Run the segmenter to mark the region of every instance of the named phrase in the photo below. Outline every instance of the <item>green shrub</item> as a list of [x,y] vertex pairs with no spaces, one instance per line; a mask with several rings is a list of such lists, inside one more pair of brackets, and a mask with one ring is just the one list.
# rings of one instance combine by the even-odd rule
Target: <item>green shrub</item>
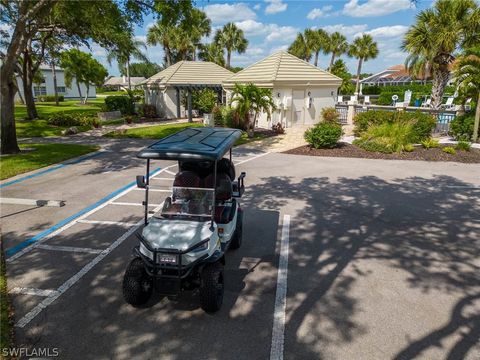
[[436,123],[435,118],[431,115],[417,111],[418,112],[393,111],[373,110],[359,113],[356,115],[354,121],[355,125],[354,134],[357,136],[362,136],[371,126],[395,123],[403,123],[411,125],[411,132],[409,138],[409,143],[418,143],[425,139],[429,138]]
[[461,140],[466,141],[471,140],[473,136],[474,122],[474,116],[469,114],[464,114],[466,115],[461,115],[456,117],[452,120],[450,124],[450,128],[449,132],[455,139],[461,141]]
[[456,146],[457,151],[458,150],[465,151],[470,151],[471,147],[471,143],[470,143],[466,141],[459,141]]
[[426,149],[434,148],[438,148],[439,146],[439,141],[435,139],[431,138],[429,138],[422,141],[421,142],[422,146]]
[[415,146],[412,144],[406,144],[405,146],[404,144],[403,150],[407,152],[413,152],[415,150]]
[[240,121],[238,115],[234,109],[229,106],[215,106],[212,110],[212,114],[213,112],[215,126],[226,127],[233,128],[244,129],[243,125]]
[[326,107],[321,110],[321,115],[322,119],[326,122],[330,122],[337,123],[339,122],[340,115],[338,111],[333,107]]
[[414,112],[403,112],[398,113],[397,121],[408,123],[412,125],[412,133],[410,139],[411,143],[419,143],[424,140],[430,137],[434,128],[436,124],[436,120],[434,116],[429,114],[418,111]]
[[201,114],[206,113],[211,113],[218,100],[218,95],[214,90],[210,89],[206,89],[196,92],[195,97],[193,100],[193,107],[198,110],[199,110]]
[[448,146],[447,147],[443,147],[442,150],[443,152],[454,155],[456,154],[456,152],[455,148]]
[[381,92],[381,87],[377,85],[373,85],[371,86],[363,86],[362,90],[362,94],[367,95],[379,95]]
[[109,96],[105,98],[105,107],[106,111],[120,111],[124,115],[133,115],[135,111],[133,98],[129,96]]
[[409,145],[412,131],[412,125],[407,123],[396,122],[394,123],[386,123],[372,126],[363,134],[361,138],[356,140],[354,144],[368,151],[380,152],[385,153],[401,152],[408,143]]
[[140,104],[139,111],[140,115],[147,118],[156,118],[157,116],[156,106],[149,104],[142,104],[141,106]]
[[69,127],[75,126],[96,127],[100,126],[100,123],[97,117],[87,116],[80,114],[76,113],[72,113],[58,112],[60,113],[55,113],[50,116],[47,121],[48,124],[56,126]]
[[314,148],[332,148],[336,146],[342,135],[342,130],[341,125],[335,123],[329,122],[319,122],[314,127],[307,130],[304,135],[305,140]]
[[[53,95],[39,95],[38,97],[37,95],[37,100],[40,102],[55,102],[55,96]],[[58,100],[59,102],[63,102],[64,100],[64,96],[62,95],[58,95]]]

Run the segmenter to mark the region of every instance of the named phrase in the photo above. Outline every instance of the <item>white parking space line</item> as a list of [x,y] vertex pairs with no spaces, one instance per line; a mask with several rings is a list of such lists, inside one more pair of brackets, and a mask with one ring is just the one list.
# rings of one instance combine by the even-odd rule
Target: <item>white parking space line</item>
[[116,225],[129,227],[131,226],[135,226],[136,224],[137,223],[129,222],[110,221],[98,220],[87,220],[83,219],[85,220],[79,220],[78,223],[94,224],[105,225]]
[[39,249],[49,250],[54,251],[75,252],[86,253],[96,254],[101,253],[102,250],[98,249],[86,248],[77,247],[49,245],[43,244],[41,244],[36,247]]
[[[150,186],[149,191],[150,192],[168,192],[168,193],[172,192],[172,189],[159,189],[151,188]],[[145,189],[137,188],[133,190],[136,190],[141,191],[145,191]]]
[[260,154],[235,163],[234,161],[234,165],[237,166],[249,161],[262,157],[271,153],[267,152],[266,152],[261,154]]
[[[145,206],[141,203],[122,202],[112,202],[111,205],[129,206],[143,206],[141,207]],[[148,206],[157,207],[160,205],[158,204],[153,204],[149,203]]]
[[[84,276],[96,265],[115,249],[143,225],[143,219],[142,219],[116,240],[107,248],[87,264],[77,273],[70,278],[57,289],[56,292],[52,292],[49,296],[36,306],[15,324],[18,327],[23,328],[35,318],[40,312],[51,304]],[[155,211],[159,211],[161,207],[155,208]]]
[[275,302],[274,317],[272,333],[272,338],[270,360],[283,360],[284,344],[284,338],[286,310],[287,280],[288,265],[289,239],[290,215],[284,215],[283,220],[281,239],[281,245],[279,259],[279,263],[277,279],[277,285]]
[[[80,221],[84,219],[107,206],[119,198],[120,198],[134,189],[137,189],[136,185],[131,185],[133,186],[129,188],[115,196],[108,201],[89,211],[84,214],[76,219],[61,227],[57,230],[51,233],[35,243],[25,248],[14,255],[6,259],[6,263],[10,263],[34,249],[42,243],[64,231],[71,227]],[[167,167],[162,169],[152,175],[157,175],[169,168],[176,166],[177,165],[171,165]]]
[[174,176],[177,174],[173,172],[168,170],[165,170],[165,172]]
[[174,179],[175,178],[171,178],[157,177],[151,177],[150,180],[156,180],[169,181],[173,181]]
[[9,291],[10,294],[14,294],[29,295],[45,297],[52,296],[58,293],[58,291],[56,290],[44,289],[31,288],[21,287],[15,287]]

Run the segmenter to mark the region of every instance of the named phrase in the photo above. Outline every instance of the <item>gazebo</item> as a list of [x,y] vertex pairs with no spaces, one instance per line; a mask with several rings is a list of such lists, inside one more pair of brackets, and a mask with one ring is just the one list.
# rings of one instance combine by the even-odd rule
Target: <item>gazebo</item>
[[[212,62],[192,61],[180,61],[156,74],[143,82],[142,81],[145,91],[145,100],[147,104],[151,104],[156,106],[158,112],[164,112],[166,117],[171,118],[178,118],[182,116],[182,112],[187,111],[189,121],[192,121],[192,91],[195,90],[209,88],[215,90],[219,95],[220,100],[222,97],[222,82],[233,75],[232,72]],[[187,109],[184,108],[181,103],[181,92],[187,92]]]

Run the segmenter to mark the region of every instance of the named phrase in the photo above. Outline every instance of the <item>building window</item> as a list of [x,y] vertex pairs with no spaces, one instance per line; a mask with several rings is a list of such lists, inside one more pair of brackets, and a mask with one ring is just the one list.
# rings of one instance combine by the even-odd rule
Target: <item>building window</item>
[[47,94],[45,86],[34,86],[34,95],[37,96],[45,95]]
[[59,93],[63,93],[62,94],[66,93],[66,87],[64,86],[58,86],[57,88],[57,92]]

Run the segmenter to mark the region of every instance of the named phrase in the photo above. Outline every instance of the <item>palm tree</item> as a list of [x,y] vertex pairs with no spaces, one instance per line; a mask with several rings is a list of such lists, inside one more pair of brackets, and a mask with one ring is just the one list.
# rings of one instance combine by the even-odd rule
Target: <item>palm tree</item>
[[163,48],[165,56],[165,61],[166,67],[172,65],[172,49],[173,49],[176,37],[176,27],[169,25],[164,24],[160,21],[159,21],[148,29],[147,36],[147,44],[155,46],[156,45],[161,45]]
[[224,25],[222,29],[217,30],[214,40],[219,46],[226,49],[227,53],[227,57],[226,62],[227,68],[230,68],[231,54],[234,50],[240,54],[245,52],[248,45],[248,41],[249,40],[245,39],[243,30],[239,29],[234,23],[231,22]]
[[474,130],[472,140],[477,141],[479,133],[480,113],[480,48],[478,45],[477,47],[468,49],[459,57],[454,67],[454,72],[457,88],[464,97],[468,96],[477,97],[477,102],[475,115]]
[[369,34],[364,34],[360,37],[355,38],[349,49],[349,55],[358,59],[357,74],[356,85],[355,92],[358,93],[359,89],[360,76],[361,72],[362,65],[365,61],[376,58],[379,52],[376,41],[375,43],[372,38]]
[[425,86],[427,82],[427,78],[430,76],[433,59],[432,61],[431,57],[427,54],[411,54],[406,57],[405,66],[408,70],[411,75],[418,79],[422,79]]
[[435,109],[440,107],[445,88],[450,78],[450,67],[455,59],[454,53],[460,48],[470,47],[480,42],[480,12],[475,0],[438,0],[432,8],[421,11],[416,18],[416,23],[406,32],[402,45],[402,49],[414,55],[420,55],[419,59],[431,59],[432,81],[432,105]]
[[328,40],[327,53],[332,53],[329,66],[329,70],[331,69],[335,61],[336,57],[341,55],[347,53],[349,46],[345,36],[338,32],[334,32],[329,36]]
[[[270,119],[271,113],[275,109],[275,105],[273,101],[271,89],[264,88],[260,88],[251,83],[246,85],[235,84],[232,94],[231,103],[240,117],[243,119],[249,137],[253,137],[255,124],[258,116],[261,112],[265,112]],[[252,119],[251,113],[253,113],[253,122]]]
[[186,29],[192,44],[192,59],[196,61],[196,51],[200,44],[201,38],[204,36],[209,36],[211,32],[211,20],[207,17],[206,13],[198,9],[192,9],[187,18],[184,22],[185,25],[187,25]]
[[293,42],[288,49],[288,52],[293,55],[305,61],[310,61],[313,51],[310,46],[311,46],[311,43],[309,42],[305,33],[300,33],[300,31],[297,35],[297,36]]
[[307,29],[305,32],[308,40],[309,38],[310,40],[312,52],[315,54],[314,62],[314,66],[318,66],[318,59],[320,51],[323,51],[325,54],[328,50],[329,40],[328,33],[323,30],[324,29],[319,29],[315,30]]
[[208,61],[213,62],[221,66],[225,67],[224,50],[219,45],[214,42],[208,44],[199,44],[199,52],[198,57],[203,61]]
[[138,60],[148,62],[147,56],[143,54],[142,49],[146,49],[146,46],[144,42],[136,39],[129,34],[126,34],[117,41],[117,45],[107,53],[107,60],[110,65],[114,59],[116,60],[120,69],[125,68],[128,81],[128,89],[131,90],[130,67],[130,60],[133,58]]

